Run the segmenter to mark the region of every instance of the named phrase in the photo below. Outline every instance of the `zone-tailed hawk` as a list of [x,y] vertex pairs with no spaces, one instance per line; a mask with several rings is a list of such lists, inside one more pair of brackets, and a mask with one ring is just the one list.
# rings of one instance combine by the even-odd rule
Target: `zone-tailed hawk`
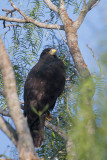
[[47,48],[41,53],[40,58],[37,64],[32,68],[27,77],[24,87],[24,113],[26,117],[27,115],[27,120],[30,130],[33,139],[34,145],[35,147],[39,147],[42,145],[44,137],[44,128],[45,118],[49,111],[53,109],[57,99],[61,94],[63,92],[65,84],[65,67],[63,63],[56,55],[56,50],[51,48]]

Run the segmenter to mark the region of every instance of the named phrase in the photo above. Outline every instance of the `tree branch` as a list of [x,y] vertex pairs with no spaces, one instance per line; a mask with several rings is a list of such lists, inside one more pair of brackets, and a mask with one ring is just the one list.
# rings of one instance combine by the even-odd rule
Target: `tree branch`
[[27,19],[26,20],[24,19],[10,17],[2,16],[0,16],[0,20],[5,20],[9,22],[25,23],[31,23],[38,27],[42,28],[51,29],[55,29],[64,30],[64,29],[63,25],[51,24],[47,24],[36,20],[32,18],[27,16]]
[[13,27],[13,29],[16,25],[16,27],[20,27],[23,28],[23,26],[16,24],[17,25],[13,24],[8,24],[10,25],[5,25],[5,29],[7,27],[11,28],[9,27]]
[[59,135],[65,140],[67,140],[67,136],[65,132],[59,127],[54,125],[48,121],[45,121],[45,125],[46,127],[51,129]]
[[90,0],[87,2],[87,7],[89,12],[93,7],[94,7],[101,1],[99,0]]
[[17,143],[18,139],[17,134],[13,127],[2,117],[0,115],[0,127],[3,132],[11,139],[13,143],[17,146]]
[[58,7],[55,5],[49,0],[44,0],[44,1],[49,8],[54,11],[58,13]]
[[78,29],[82,23],[87,13],[95,6],[97,6],[94,4],[97,4],[101,1],[99,0],[89,0],[86,4],[86,1],[84,1],[84,4],[82,9],[80,13],[78,18],[74,23],[75,28]]
[[[67,136],[65,132],[59,127],[54,125],[48,121],[46,119],[45,124],[46,127],[51,129],[55,132],[65,140],[67,140]],[[4,116],[10,117],[10,116],[9,112],[4,110],[0,109],[0,114]]]
[[[63,25],[49,24],[44,23],[36,20],[30,17],[25,14],[16,6],[15,5],[11,0],[10,1],[10,2],[13,8],[19,12],[24,18],[24,19],[10,17],[2,16],[0,16],[0,20],[5,20],[11,22],[26,23],[31,23],[37,26],[37,27],[49,29],[55,29],[64,30],[64,26]],[[54,4],[53,9],[55,6]]]
[[25,19],[26,21],[27,15],[24,14],[12,1],[13,0],[9,0],[11,4],[11,6],[21,14]]
[[[15,80],[13,79],[15,79],[11,64],[8,56],[6,52],[5,48],[1,39],[0,40],[0,64],[3,77],[3,81],[4,85],[5,95],[9,109],[10,109],[10,114],[15,123],[17,129],[20,134],[20,126],[18,122],[16,121],[19,120],[15,117],[19,116],[17,117],[21,116],[20,119],[22,119],[21,111],[20,110],[20,106],[18,101],[18,97],[16,93],[17,93],[16,88]],[[14,98],[14,102],[13,100]]]
[[3,9],[1,10],[7,12],[6,15],[7,16],[10,12],[12,17],[12,13],[16,11],[16,9],[11,10],[7,9]]
[[5,95],[8,107],[9,107],[9,112],[13,120],[16,127],[16,129],[18,136],[18,142],[17,147],[19,151],[20,156],[23,160],[27,159],[31,159],[30,157],[32,156],[32,159],[37,160],[38,159],[35,152],[32,139],[30,135],[30,133],[29,129],[27,125],[27,121],[24,117],[21,111],[20,106],[18,99],[16,87],[15,78],[11,63],[9,59],[8,54],[7,54],[3,43],[1,39],[0,40],[0,65],[3,78],[4,89],[5,91]]

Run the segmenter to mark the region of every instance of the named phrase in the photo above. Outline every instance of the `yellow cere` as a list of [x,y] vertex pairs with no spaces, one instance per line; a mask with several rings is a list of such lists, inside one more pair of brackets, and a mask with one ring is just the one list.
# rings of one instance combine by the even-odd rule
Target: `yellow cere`
[[51,55],[54,55],[56,51],[55,49],[51,49],[50,52]]

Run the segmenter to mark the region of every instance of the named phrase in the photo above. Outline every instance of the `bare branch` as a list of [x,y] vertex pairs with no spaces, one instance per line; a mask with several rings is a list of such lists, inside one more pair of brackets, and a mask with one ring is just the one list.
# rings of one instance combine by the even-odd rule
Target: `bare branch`
[[11,11],[8,9],[2,9],[2,11],[7,12]]
[[13,0],[9,0],[11,4],[11,6],[21,14],[25,19],[25,21],[27,17],[15,4],[11,1]]
[[[11,18],[13,16],[13,12],[17,11],[16,10],[16,9],[11,10],[7,9],[3,9],[1,10],[6,12],[6,16],[7,18],[8,14],[11,14]],[[8,27],[5,25],[5,19],[3,22],[4,28]],[[6,34],[8,32],[7,30]]]
[[26,23],[26,20],[24,19],[16,18],[3,16],[0,16],[0,20],[5,20],[11,22]]
[[[37,26],[42,28],[55,29],[59,29],[63,30],[64,28],[65,27],[54,24],[48,24],[35,20],[32,18],[23,13],[14,3],[10,0],[10,2],[13,8],[19,12],[24,18],[26,23],[32,23]],[[54,6],[52,5],[53,8],[55,8],[55,4]],[[51,3],[52,3],[52,2],[51,1]],[[49,4],[49,3],[48,2],[48,4]]]
[[[24,117],[21,111],[20,106],[18,99],[16,87],[15,78],[11,63],[9,59],[8,54],[7,54],[3,43],[1,39],[0,40],[0,64],[1,70],[3,77],[3,81],[4,85],[5,95],[8,107],[9,107],[9,112],[13,120],[16,127],[16,129],[18,136],[18,143],[17,147],[19,151],[20,157],[22,158],[23,156],[23,160],[28,159],[32,156],[32,159],[36,160],[38,159],[35,152],[32,139],[30,135],[30,133],[29,129],[27,125],[27,121]],[[26,140],[27,138],[27,142]]]
[[88,12],[90,10],[97,5],[100,1],[101,0],[89,0],[87,4]]
[[67,136],[65,132],[59,127],[54,125],[48,121],[45,121],[45,126],[48,128],[50,128],[59,135],[65,140],[67,140]]
[[63,25],[49,24],[44,23],[36,20],[30,17],[27,17],[26,21],[25,19],[23,19],[10,17],[2,16],[0,16],[0,20],[5,20],[11,22],[25,23],[31,23],[41,28],[51,29],[55,29],[64,30],[64,29]]
[[62,38],[65,43],[66,45],[67,43],[67,42],[59,29],[58,30]]
[[49,0],[44,0],[44,1],[49,8],[54,11],[58,13],[58,7],[55,5]]
[[78,29],[82,23],[87,13],[95,6],[97,5],[95,4],[97,4],[101,1],[99,0],[89,0],[86,4],[86,1],[84,1],[84,4],[82,9],[78,18],[74,23],[75,28]]
[[[11,0],[10,1],[10,2],[12,6],[13,8],[14,6],[14,10],[11,11],[13,11],[17,10],[24,18],[25,19],[17,18],[10,17],[4,16],[0,16],[0,20],[3,20],[11,22],[26,23],[31,23],[41,28],[51,29],[55,29],[64,30],[64,26],[63,25],[49,24],[44,23],[36,20],[30,17],[25,14],[16,6],[15,5]],[[53,9],[55,6],[54,4]]]
[[11,14],[16,11],[16,9],[11,10],[7,9],[3,9],[1,10],[7,12],[6,15],[7,16],[10,12]]
[[17,146],[17,142],[18,138],[15,130],[4,118],[0,116],[0,127],[3,132],[11,139],[13,143]]
[[[17,10],[24,18],[24,19],[15,18],[11,17],[4,16],[0,16],[0,20],[3,20],[11,22],[26,23],[31,23],[41,28],[51,29],[55,29],[64,30],[64,29],[63,25],[49,24],[44,23],[36,20],[28,16],[21,11],[14,3],[10,0],[10,2],[12,6],[14,9],[14,10],[9,11],[11,10],[6,10],[6,9],[2,11],[7,11],[7,13],[10,13]],[[58,13],[58,9],[57,6],[56,6],[49,0],[44,0],[44,1],[50,8],[51,9]]]
[[[17,93],[16,87],[15,78],[11,64],[8,56],[6,52],[5,48],[1,39],[0,40],[0,64],[3,77],[4,88],[5,90],[5,95],[9,109],[10,109],[10,114],[15,123],[17,129],[20,133],[20,126],[18,122],[17,123],[17,119],[19,122],[21,117],[22,120],[22,114],[20,110],[20,106],[18,101],[18,97],[16,93]],[[19,118],[19,119],[16,118],[20,117]],[[14,98],[14,102],[13,100]]]

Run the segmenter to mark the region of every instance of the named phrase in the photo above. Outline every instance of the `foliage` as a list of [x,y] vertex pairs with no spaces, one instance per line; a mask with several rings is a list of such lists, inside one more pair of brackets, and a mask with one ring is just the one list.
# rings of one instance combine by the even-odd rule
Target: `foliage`
[[[68,157],[68,159],[79,160],[83,159],[84,160],[91,160],[89,159],[96,160],[107,159],[107,157],[105,149],[107,147],[106,134],[107,136],[106,121],[107,114],[106,107],[106,100],[102,98],[101,97],[102,91],[101,94],[98,94],[99,91],[97,89],[96,91],[98,95],[96,98],[100,101],[100,109],[99,106],[97,106],[95,108],[95,99],[93,99],[94,93],[95,92],[94,87],[95,84],[97,87],[97,82],[95,83],[92,82],[92,80],[89,80],[79,85],[78,92],[79,90],[78,98],[78,102],[76,106],[78,111],[74,112],[72,119],[72,126],[70,130],[69,131],[69,138],[72,140],[73,144],[71,147]],[[98,87],[102,88],[102,85],[104,82]]]
[[[39,149],[37,151],[40,157],[44,157],[45,160],[49,159],[54,160],[56,157],[60,160],[68,159],[79,160],[106,160],[107,158],[106,150],[107,146],[107,106],[106,108],[107,100],[107,94],[103,95],[106,89],[105,80],[101,79],[94,79],[94,82],[90,79],[83,82],[79,81],[77,76],[72,76],[74,73],[74,65],[67,46],[65,36],[62,32],[50,30],[45,30],[38,28],[31,24],[26,24],[22,27],[17,26],[13,28],[13,34],[11,38],[11,46],[8,50],[10,57],[14,70],[16,78],[17,88],[20,99],[23,99],[23,88],[25,79],[28,72],[32,66],[36,63],[41,52],[41,47],[44,46],[44,48],[49,47],[55,47],[59,53],[58,56],[63,60],[66,67],[67,75],[67,79],[65,90],[61,97],[57,100],[56,106],[52,113],[52,119],[51,123],[63,129],[68,135],[69,141],[73,142],[69,151],[69,153],[67,156],[66,143],[58,134],[53,131],[46,128],[45,131],[45,137],[46,139],[44,145]],[[29,0],[29,4],[31,4],[30,9],[27,10],[27,14],[37,20],[43,21],[43,19],[48,23],[55,23],[60,22],[58,15],[52,11],[49,10],[43,3],[43,1],[34,0],[32,3]],[[84,0],[66,0],[66,8],[71,5],[75,7],[73,13],[78,14]],[[3,97],[1,99],[1,103],[0,107],[4,108],[6,104]],[[52,0],[53,3],[58,6],[59,4],[59,0]],[[106,53],[102,58],[105,65],[106,65]],[[0,77],[0,88],[3,87],[2,83],[1,74]],[[47,9],[46,15],[44,15],[43,10]],[[13,158],[16,159],[17,157]]]

